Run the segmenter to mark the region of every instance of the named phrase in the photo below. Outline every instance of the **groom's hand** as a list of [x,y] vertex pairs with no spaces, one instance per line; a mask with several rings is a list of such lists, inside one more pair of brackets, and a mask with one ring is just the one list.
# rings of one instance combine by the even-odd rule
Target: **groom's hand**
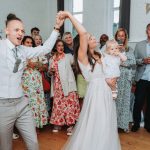
[[59,30],[62,25],[63,25],[64,21],[63,17],[62,19],[61,17],[58,13],[56,16],[56,20],[55,29],[58,29]]
[[71,12],[65,11],[59,11],[58,13],[61,19],[65,19],[69,17],[69,13]]

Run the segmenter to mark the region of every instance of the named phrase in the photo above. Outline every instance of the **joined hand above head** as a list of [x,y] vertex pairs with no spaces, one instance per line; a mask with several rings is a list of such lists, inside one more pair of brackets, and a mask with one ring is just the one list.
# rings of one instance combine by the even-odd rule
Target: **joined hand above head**
[[60,28],[63,24],[65,19],[61,17],[62,16],[58,13],[57,12],[56,18],[56,22],[55,27],[56,29],[60,29]]

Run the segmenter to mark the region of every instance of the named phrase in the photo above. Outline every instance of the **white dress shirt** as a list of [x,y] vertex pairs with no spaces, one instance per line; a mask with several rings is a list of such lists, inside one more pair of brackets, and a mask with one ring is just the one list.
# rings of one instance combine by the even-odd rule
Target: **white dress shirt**
[[[145,70],[141,79],[145,80],[150,81],[150,64],[147,64]],[[148,57],[150,57],[150,43],[147,43],[146,47],[147,49],[146,48],[147,56]]]
[[52,49],[56,41],[59,34],[59,33],[54,30],[51,34],[47,41],[42,45],[44,46],[32,47],[18,46],[18,50],[19,49],[17,54],[19,59],[21,59],[21,63],[20,64],[17,72],[15,74],[13,71],[16,60],[16,59],[12,50],[15,46],[9,40],[9,39],[4,40],[0,40],[0,97],[1,99],[10,98],[18,98],[23,96],[23,92],[21,84],[21,79],[26,60],[37,56],[44,55],[50,52]]

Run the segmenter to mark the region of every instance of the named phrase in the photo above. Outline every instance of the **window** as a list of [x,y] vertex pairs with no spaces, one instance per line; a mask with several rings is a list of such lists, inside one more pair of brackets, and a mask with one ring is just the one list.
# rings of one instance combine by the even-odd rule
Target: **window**
[[[83,23],[83,0],[73,0],[73,16],[81,23]],[[74,37],[76,34],[77,34],[75,29],[73,28],[72,33]]]
[[114,15],[113,13],[113,36],[117,30],[119,26],[119,12],[120,4],[120,0],[114,0],[114,4],[113,11]]

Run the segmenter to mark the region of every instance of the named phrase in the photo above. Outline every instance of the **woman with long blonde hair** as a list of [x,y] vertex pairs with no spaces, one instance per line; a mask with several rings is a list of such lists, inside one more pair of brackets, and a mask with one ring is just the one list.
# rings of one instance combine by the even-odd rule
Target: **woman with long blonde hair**
[[117,114],[118,128],[120,128],[124,130],[125,132],[129,132],[129,122],[132,121],[131,114],[132,116],[130,109],[130,99],[132,80],[134,75],[133,74],[133,68],[134,68],[136,63],[134,55],[133,50],[132,48],[128,46],[128,36],[126,30],[123,28],[119,28],[116,33],[115,36],[116,41],[118,41],[119,45],[119,47],[120,51],[125,52],[127,59],[126,61],[121,63],[120,68],[120,77],[118,81],[118,96],[116,102]]

